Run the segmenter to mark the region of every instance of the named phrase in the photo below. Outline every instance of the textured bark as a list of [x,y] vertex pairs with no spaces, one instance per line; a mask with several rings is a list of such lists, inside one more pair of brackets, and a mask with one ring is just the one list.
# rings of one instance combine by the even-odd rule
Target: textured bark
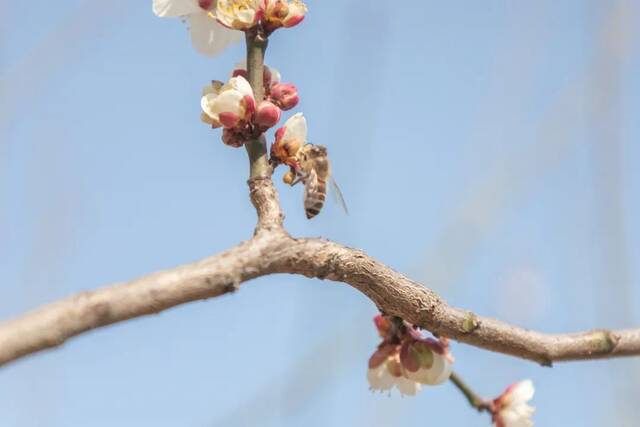
[[516,327],[494,319],[477,316],[471,312],[450,306],[433,291],[395,271],[360,251],[321,239],[295,239],[282,228],[283,217],[275,188],[268,177],[249,181],[250,196],[258,214],[258,224],[252,239],[222,253],[193,263],[94,291],[81,293],[51,304],[0,325],[0,366],[32,353],[60,345],[70,338],[92,329],[133,318],[155,313],[188,302],[220,296],[237,290],[243,282],[270,274],[294,274],[346,283],[357,289],[370,299],[386,314],[398,316],[433,333],[486,349],[534,361],[546,365],[560,361],[640,355],[640,329],[615,331],[598,330],[573,334],[545,334]]

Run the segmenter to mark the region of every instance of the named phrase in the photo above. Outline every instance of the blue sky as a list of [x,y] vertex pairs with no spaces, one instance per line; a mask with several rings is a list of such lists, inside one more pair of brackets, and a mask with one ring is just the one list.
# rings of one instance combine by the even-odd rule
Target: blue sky
[[[449,303],[540,331],[563,332],[602,327],[631,327],[640,323],[640,121],[640,52],[637,29],[640,16],[634,1],[407,1],[393,5],[378,1],[309,2],[310,12],[303,25],[273,35],[266,60],[300,89],[299,108],[308,119],[311,142],[328,145],[334,172],[351,210],[347,217],[332,203],[312,222],[303,215],[301,189],[280,187],[287,228],[295,235],[322,236],[356,247],[437,290]],[[7,318],[55,299],[208,256],[251,236],[255,217],[246,192],[247,154],[222,145],[219,133],[198,122],[201,87],[212,79],[224,79],[244,53],[240,44],[214,59],[199,56],[191,49],[186,28],[177,20],[162,20],[151,14],[151,1],[68,1],[55,6],[41,1],[2,3],[0,26],[0,318]],[[234,295],[188,305],[86,334],[51,352],[35,355],[0,370],[0,410],[3,426],[290,426],[490,425],[487,415],[477,415],[450,384],[424,390],[416,398],[372,394],[365,380],[366,362],[378,342],[372,322],[375,306],[348,285],[274,275],[247,283]],[[636,359],[560,364],[551,369],[455,343],[456,370],[483,395],[495,396],[510,382],[531,377],[536,385],[536,425],[636,426],[634,398],[639,393],[640,365]]]

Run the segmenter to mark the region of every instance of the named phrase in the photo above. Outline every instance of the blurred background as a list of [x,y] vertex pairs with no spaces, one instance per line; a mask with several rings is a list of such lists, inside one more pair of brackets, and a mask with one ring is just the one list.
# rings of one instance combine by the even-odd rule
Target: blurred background
[[[300,110],[308,117],[311,142],[328,145],[335,174],[351,210],[347,217],[331,202],[313,222],[304,218],[301,189],[279,186],[288,229],[295,235],[322,236],[356,247],[433,288],[454,305],[547,333],[638,326],[640,320],[640,81],[639,4],[633,0],[454,1],[356,2],[310,2],[310,11],[303,25],[273,35],[266,60],[301,90]],[[245,182],[248,172],[246,153],[222,145],[219,133],[199,122],[200,89],[211,79],[224,79],[244,53],[240,44],[214,59],[199,56],[190,46],[188,30],[179,20],[159,19],[151,13],[151,1],[1,2],[0,30],[0,320],[65,296],[203,258],[251,236],[255,220]],[[487,415],[475,413],[451,384],[424,389],[416,398],[370,393],[366,379],[367,360],[379,341],[372,323],[375,305],[348,285],[276,275],[244,284],[238,293],[108,327],[71,340],[63,348],[36,355],[0,369],[0,426],[338,426],[491,425]],[[637,401],[640,390],[640,359],[557,364],[554,369],[455,343],[456,369],[482,396],[495,397],[511,382],[530,377],[537,386],[535,423],[540,426],[638,426]]]

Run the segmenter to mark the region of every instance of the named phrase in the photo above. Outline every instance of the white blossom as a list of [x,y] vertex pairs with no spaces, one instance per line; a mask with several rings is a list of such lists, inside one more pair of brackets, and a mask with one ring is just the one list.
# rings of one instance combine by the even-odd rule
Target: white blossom
[[262,12],[263,0],[218,0],[215,9],[215,15],[219,22],[229,28],[240,30],[246,30],[256,25]]
[[526,403],[533,398],[535,390],[531,380],[524,380],[508,387],[502,395],[497,398],[494,402],[496,409],[494,416],[494,422],[497,427],[529,427],[533,426],[533,422],[531,418],[535,410],[535,408]]
[[200,53],[210,56],[215,56],[227,47],[242,38],[242,33],[225,27],[215,20],[215,1],[209,0],[153,0],[153,12],[160,17],[175,17],[183,19],[187,23],[191,36],[192,46]]
[[255,101],[253,97],[253,92],[250,85],[244,77],[238,76],[230,79],[226,84],[222,85],[221,82],[215,82],[204,89],[201,104],[202,109],[208,119],[206,121],[216,127],[222,126],[226,128],[233,128],[243,120],[248,119],[250,115],[255,111]]

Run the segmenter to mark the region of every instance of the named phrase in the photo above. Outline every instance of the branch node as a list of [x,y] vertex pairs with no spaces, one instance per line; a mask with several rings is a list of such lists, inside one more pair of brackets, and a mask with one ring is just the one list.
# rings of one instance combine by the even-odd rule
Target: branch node
[[240,285],[241,281],[238,277],[231,282],[227,284],[226,283],[225,289],[226,287],[225,291],[228,293],[234,293],[240,289]]
[[464,319],[462,323],[462,328],[465,333],[469,334],[473,332],[480,327],[480,322],[477,317],[473,312],[468,312]]
[[[339,255],[336,253],[332,253],[321,266],[316,275],[315,275],[318,279],[323,280],[333,273],[335,274],[335,268],[336,262],[339,258]],[[339,278],[344,279],[344,274]]]
[[608,330],[600,330],[594,332],[593,337],[593,342],[597,353],[607,354],[612,352],[618,344],[620,338]]
[[543,367],[547,367],[552,368],[553,366],[553,361],[551,358],[545,357],[540,361],[540,365]]

